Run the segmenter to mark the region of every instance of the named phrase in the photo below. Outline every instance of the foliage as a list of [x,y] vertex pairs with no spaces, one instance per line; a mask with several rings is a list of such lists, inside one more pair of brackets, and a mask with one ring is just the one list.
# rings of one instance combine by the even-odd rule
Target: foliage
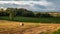
[[[34,17],[36,19],[36,16],[38,19],[36,21],[41,22],[41,21],[44,21],[47,22],[48,21],[48,22],[51,22],[52,21],[52,22],[55,22],[55,21],[52,21],[55,17],[53,18],[53,16],[50,15],[50,14],[36,13],[36,14],[32,11],[23,8],[7,8],[6,10],[0,9],[0,18],[1,16],[9,16],[9,20],[14,20],[15,19],[15,17],[18,17],[19,18],[18,16],[21,16],[23,18],[23,17],[27,17],[27,18],[29,17],[30,18]],[[30,20],[35,21],[33,19]],[[52,18],[51,20],[49,18]],[[20,21],[20,20],[17,20],[17,21]],[[41,17],[42,19],[40,19]],[[20,18],[20,19],[22,19]],[[26,20],[24,19],[24,20]],[[27,21],[29,21],[27,20]],[[40,20],[42,20],[40,21]],[[46,20],[48,20],[46,21]],[[59,20],[57,22],[59,21]],[[38,17],[39,17],[39,18]],[[43,17],[43,18],[42,17]],[[47,18],[47,19],[46,18]],[[39,19],[40,19],[40,20]],[[49,19],[49,20],[48,19]],[[57,20],[57,19],[56,19]]]
[[5,10],[1,9],[0,15],[1,13],[2,15],[0,16],[4,15],[8,16],[9,14],[10,19],[14,17],[15,16],[19,16],[30,17],[53,17],[49,14],[40,14],[42,13],[33,14],[35,13],[31,11],[23,8],[18,8],[20,9],[16,8],[8,8]]
[[42,14],[39,16],[44,17],[54,17],[49,14]]
[[16,13],[17,13],[16,16],[22,16],[29,17],[33,17],[34,15],[34,13],[33,12],[26,9],[21,8],[17,10]]
[[17,9],[12,8],[8,8],[7,7],[6,12],[10,14],[9,15],[10,20],[13,20],[15,15],[15,10]]
[[38,13],[34,16],[38,17],[42,17],[40,15],[42,14]]

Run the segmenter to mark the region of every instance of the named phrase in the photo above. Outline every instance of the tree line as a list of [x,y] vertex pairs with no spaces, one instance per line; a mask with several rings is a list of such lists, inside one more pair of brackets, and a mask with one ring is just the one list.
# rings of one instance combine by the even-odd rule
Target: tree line
[[35,14],[34,12],[23,8],[7,8],[6,10],[2,9],[0,9],[0,16],[9,16],[10,19],[12,19],[16,16],[20,16],[27,17],[37,17],[35,18],[40,17],[53,17],[49,14],[41,14],[40,12]]

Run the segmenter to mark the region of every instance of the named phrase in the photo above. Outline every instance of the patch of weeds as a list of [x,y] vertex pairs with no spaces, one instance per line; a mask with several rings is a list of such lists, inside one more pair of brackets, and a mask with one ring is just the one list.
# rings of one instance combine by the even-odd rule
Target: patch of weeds
[[60,34],[60,29],[58,30],[53,32],[53,34]]

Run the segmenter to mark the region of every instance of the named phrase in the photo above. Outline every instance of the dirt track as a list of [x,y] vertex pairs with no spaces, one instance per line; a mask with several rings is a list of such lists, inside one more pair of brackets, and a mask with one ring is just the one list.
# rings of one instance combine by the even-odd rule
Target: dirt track
[[52,24],[48,25],[42,25],[38,27],[29,29],[25,31],[25,34],[38,34],[44,32],[48,32],[49,34],[59,29],[60,27],[60,25],[55,25],[57,24],[51,25]]
[[57,30],[60,29],[60,24],[45,24],[43,23],[44,24],[40,23],[29,23],[22,22],[25,24],[23,25],[25,26],[21,26],[18,24],[23,23],[21,22],[16,22],[3,20],[0,20],[0,34],[42,34],[44,32],[48,32],[48,34],[52,34],[52,32]]

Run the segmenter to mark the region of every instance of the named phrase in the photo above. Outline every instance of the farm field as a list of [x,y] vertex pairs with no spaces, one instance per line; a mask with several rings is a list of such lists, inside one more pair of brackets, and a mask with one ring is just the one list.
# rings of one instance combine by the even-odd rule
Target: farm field
[[59,0],[55,1],[57,0],[53,1],[55,0],[0,0],[0,34],[60,34],[60,5],[59,2],[60,4]]
[[[26,17],[16,16],[18,17],[14,17],[13,21],[25,22],[29,22],[38,23],[60,23],[60,17],[57,17],[53,18],[55,17],[47,18],[36,18],[30,17]],[[1,20],[9,20],[9,17],[5,16],[1,16],[0,19]]]
[[[57,31],[59,28],[60,30],[60,24],[53,24],[41,23],[35,23],[27,22],[23,22],[24,23],[24,26],[21,26],[20,23],[22,23],[22,22],[18,22],[5,20],[0,20],[0,34],[53,34],[52,32]],[[44,32],[45,32],[46,33],[44,33]]]

